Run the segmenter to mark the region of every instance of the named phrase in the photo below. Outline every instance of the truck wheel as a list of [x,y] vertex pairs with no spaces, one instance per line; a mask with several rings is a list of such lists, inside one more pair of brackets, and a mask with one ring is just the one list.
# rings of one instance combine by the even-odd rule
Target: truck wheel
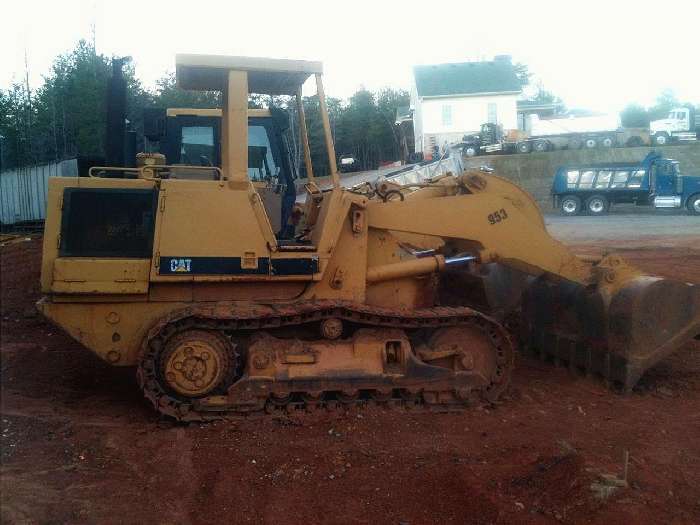
[[576,150],[580,149],[582,144],[580,140],[576,138],[575,138],[568,140],[568,146],[567,144],[568,149],[572,150]]
[[464,147],[463,151],[465,156],[469,157],[473,157],[477,155],[478,152],[476,147],[472,145],[469,145]]
[[594,195],[587,199],[586,204],[586,209],[590,215],[602,215],[607,214],[610,204],[608,200],[605,196],[601,195]]
[[659,146],[666,145],[668,142],[668,137],[666,134],[662,133],[661,134],[655,135],[654,138],[654,144],[659,145]]
[[696,215],[700,215],[700,193],[698,193],[693,195],[688,199],[687,204],[687,208],[690,213]]
[[540,152],[544,152],[548,151],[549,147],[549,145],[547,141],[543,140],[536,140],[533,147],[534,151]]
[[611,137],[607,136],[602,139],[601,144],[604,148],[612,148],[614,145],[614,139]]
[[520,153],[525,154],[530,152],[531,150],[531,144],[528,142],[519,142],[516,147],[517,151]]
[[628,140],[626,145],[629,147],[640,147],[644,145],[644,143],[641,137],[637,136],[633,136]]
[[588,138],[584,140],[584,145],[586,149],[593,149],[597,147],[597,142],[595,138]]
[[578,215],[581,211],[581,207],[582,203],[580,197],[573,195],[566,195],[560,199],[560,205],[559,205],[562,215],[569,216]]

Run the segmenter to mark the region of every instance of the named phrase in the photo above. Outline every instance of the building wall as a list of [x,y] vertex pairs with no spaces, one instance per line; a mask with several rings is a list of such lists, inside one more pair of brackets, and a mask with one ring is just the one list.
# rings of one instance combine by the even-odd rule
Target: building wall
[[76,158],[59,162],[4,171],[0,173],[0,224],[4,226],[27,222],[44,220],[46,216],[46,204],[48,189],[48,178],[53,176],[72,177],[78,177],[78,167]]
[[[504,130],[518,129],[516,104],[517,94],[493,95],[420,99],[413,93],[415,107],[414,116],[416,151],[423,151],[425,155],[431,153],[432,144],[437,143],[440,147],[446,142],[459,141],[464,134],[478,132],[482,123],[490,122],[490,117],[495,117],[496,123],[501,124]],[[495,104],[495,115],[489,111],[489,104]]]
[[424,152],[424,144],[422,126],[422,107],[420,99],[417,96],[417,91],[414,78],[412,84],[410,93],[411,101],[410,106],[413,111],[414,140],[415,150],[417,152]]

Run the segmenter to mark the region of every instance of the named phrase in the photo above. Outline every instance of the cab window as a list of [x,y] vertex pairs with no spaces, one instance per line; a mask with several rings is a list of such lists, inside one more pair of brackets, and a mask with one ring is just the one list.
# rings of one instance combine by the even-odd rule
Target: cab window
[[250,180],[254,182],[269,181],[278,175],[278,169],[274,159],[267,130],[264,126],[254,125],[248,126],[248,175]]
[[213,164],[215,152],[214,139],[214,128],[210,126],[182,126],[182,139],[180,153],[180,162],[184,164],[193,165],[211,166]]

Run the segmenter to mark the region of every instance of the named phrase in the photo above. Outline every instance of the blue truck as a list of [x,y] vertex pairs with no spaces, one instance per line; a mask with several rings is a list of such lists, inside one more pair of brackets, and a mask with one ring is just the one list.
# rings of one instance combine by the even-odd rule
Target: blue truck
[[585,213],[592,215],[602,215],[608,212],[612,204],[621,203],[633,203],[637,205],[649,205],[658,208],[685,208],[692,214],[700,215],[700,176],[682,175],[678,161],[666,158],[659,152],[651,151],[641,163],[608,163],[561,166],[556,171],[551,192],[554,206],[564,215],[575,215]]

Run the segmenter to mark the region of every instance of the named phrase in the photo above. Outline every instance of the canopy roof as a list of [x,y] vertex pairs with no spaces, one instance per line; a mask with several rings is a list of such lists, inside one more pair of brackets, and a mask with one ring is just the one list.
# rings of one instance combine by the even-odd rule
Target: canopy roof
[[178,85],[185,89],[219,91],[223,89],[228,70],[248,71],[249,93],[277,95],[291,95],[296,94],[297,90],[307,79],[311,74],[322,73],[322,62],[294,60],[214,55],[178,54],[176,58],[176,72]]

